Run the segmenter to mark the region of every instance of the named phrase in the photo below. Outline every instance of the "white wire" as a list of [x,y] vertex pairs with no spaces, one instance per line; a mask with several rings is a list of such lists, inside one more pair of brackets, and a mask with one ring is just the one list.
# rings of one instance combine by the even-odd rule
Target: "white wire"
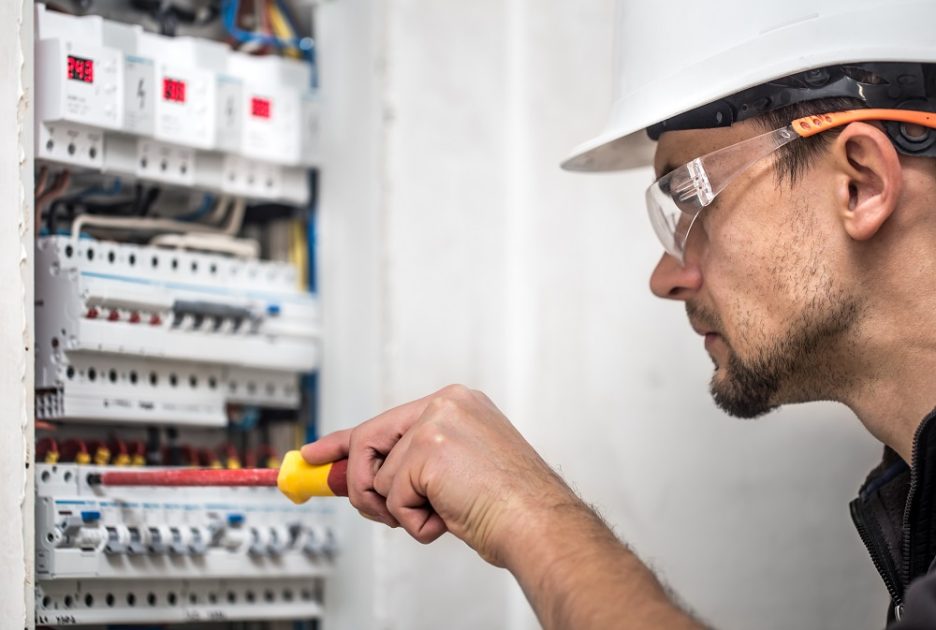
[[203,233],[205,234],[166,234],[160,235],[150,240],[150,245],[178,249],[228,254],[238,258],[253,260],[259,259],[260,247],[259,242],[253,239],[238,239],[219,234]]
[[[227,219],[226,225],[221,226],[207,225],[200,223],[148,217],[119,217],[101,216],[84,214],[77,217],[73,222],[71,228],[71,236],[76,247],[82,230],[85,226],[102,229],[108,229],[127,230],[133,232],[163,232],[184,234],[197,233],[235,236],[240,230],[246,210],[246,199],[237,197]],[[226,199],[222,202],[227,205]],[[222,205],[221,199],[218,206]]]

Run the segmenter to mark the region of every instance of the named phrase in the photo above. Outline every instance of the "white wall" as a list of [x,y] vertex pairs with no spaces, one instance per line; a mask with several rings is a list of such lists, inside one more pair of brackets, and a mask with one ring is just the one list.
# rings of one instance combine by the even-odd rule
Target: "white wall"
[[0,189],[3,193],[0,205],[0,283],[4,290],[4,299],[0,300],[0,345],[4,354],[0,366],[0,443],[4,452],[0,462],[0,572],[0,628],[33,627],[33,507],[31,457],[33,430],[33,305],[31,244],[33,240],[32,79],[32,2],[21,1],[0,3],[0,147]]
[[[814,405],[784,411],[757,421],[731,420],[715,409],[706,392],[711,365],[679,305],[655,301],[647,290],[647,277],[660,251],[642,208],[648,170],[613,177],[563,174],[556,165],[570,148],[599,129],[610,102],[612,0],[389,0],[381,2],[344,1],[323,7],[345,15],[346,25],[368,25],[339,49],[360,61],[344,69],[366,75],[323,76],[323,86],[345,99],[363,83],[359,97],[375,100],[331,106],[341,121],[333,155],[346,155],[324,178],[322,240],[327,346],[325,413],[328,428],[352,424],[384,407],[417,397],[451,381],[485,389],[541,451],[705,620],[723,628],[874,628],[882,626],[886,595],[849,522],[847,504],[880,451],[844,408]],[[536,626],[521,595],[504,572],[483,565],[473,553],[451,539],[423,548],[401,533],[365,525],[348,513],[347,544],[355,546],[342,585],[359,584],[357,623],[336,620],[331,627],[413,630],[478,628],[519,630]],[[366,112],[367,129],[354,128],[346,107]]]

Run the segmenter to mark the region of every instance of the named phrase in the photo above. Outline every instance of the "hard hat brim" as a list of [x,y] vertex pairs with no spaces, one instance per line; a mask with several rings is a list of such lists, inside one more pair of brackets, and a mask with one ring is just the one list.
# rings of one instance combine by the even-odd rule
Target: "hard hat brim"
[[603,172],[625,170],[652,164],[654,156],[656,143],[649,138],[642,128],[642,130],[621,136],[619,131],[606,132],[576,148],[571,155],[560,164],[563,170],[578,172]]

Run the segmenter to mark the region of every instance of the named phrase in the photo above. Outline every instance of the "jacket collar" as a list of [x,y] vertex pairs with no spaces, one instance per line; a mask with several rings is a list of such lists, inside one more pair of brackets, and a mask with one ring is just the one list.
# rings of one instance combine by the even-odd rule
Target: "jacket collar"
[[884,580],[895,606],[900,607],[905,589],[914,579],[928,572],[936,554],[936,420],[935,409],[920,424],[914,437],[912,455],[912,466],[908,466],[889,448],[885,448],[882,462],[869,474],[856,499],[850,505],[853,520],[875,566]]

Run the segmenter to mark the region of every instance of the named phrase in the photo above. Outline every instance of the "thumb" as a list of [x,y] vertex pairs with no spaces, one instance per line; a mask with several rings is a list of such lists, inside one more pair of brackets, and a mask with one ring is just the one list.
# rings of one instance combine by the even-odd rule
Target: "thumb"
[[304,445],[300,450],[301,454],[308,464],[319,465],[330,463],[347,457],[349,452],[351,429],[345,429],[327,435],[314,442]]

